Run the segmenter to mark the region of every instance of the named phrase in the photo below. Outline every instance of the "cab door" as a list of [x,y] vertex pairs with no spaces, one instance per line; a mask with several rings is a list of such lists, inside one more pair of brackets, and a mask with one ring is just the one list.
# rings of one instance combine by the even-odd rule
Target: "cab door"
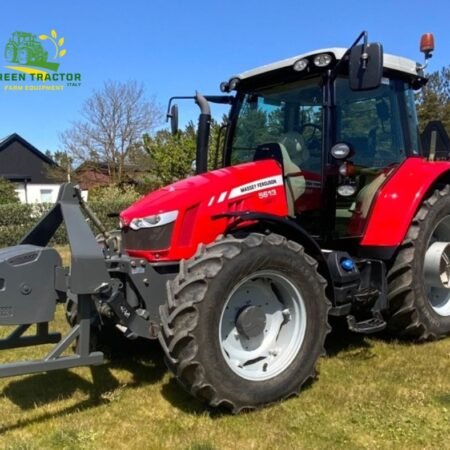
[[351,91],[347,79],[336,79],[336,142],[346,142],[353,151],[348,159],[347,174],[339,172],[337,186],[348,184],[355,190],[352,195],[341,195],[336,191],[335,203],[336,207],[334,232],[336,237],[357,237],[363,234],[372,203],[376,194],[392,170],[406,158],[407,154],[418,152],[417,145],[412,145],[410,139],[404,139],[407,134],[408,112],[405,96],[405,83],[399,80],[384,79],[378,88],[366,91]]

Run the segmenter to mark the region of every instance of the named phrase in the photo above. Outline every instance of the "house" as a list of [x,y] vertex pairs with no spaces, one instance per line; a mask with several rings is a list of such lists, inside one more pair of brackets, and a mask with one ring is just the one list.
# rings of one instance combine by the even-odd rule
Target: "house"
[[[86,161],[79,166],[75,171],[74,175],[83,192],[91,189],[95,187],[110,185],[112,181],[109,171],[109,165],[105,162]],[[140,183],[141,178],[150,176],[149,175],[148,171],[139,167],[138,165],[128,164],[123,167],[124,173],[122,181],[123,184],[135,185]]]
[[21,202],[30,203],[55,202],[58,194],[61,183],[56,181],[48,175],[48,169],[57,166],[55,162],[15,132],[0,141],[0,176],[14,183]]
[[82,191],[85,192],[95,187],[101,186],[105,186],[111,184],[111,178],[109,174],[108,165],[105,163],[99,163],[91,161],[88,161],[81,164],[75,171],[75,176]]

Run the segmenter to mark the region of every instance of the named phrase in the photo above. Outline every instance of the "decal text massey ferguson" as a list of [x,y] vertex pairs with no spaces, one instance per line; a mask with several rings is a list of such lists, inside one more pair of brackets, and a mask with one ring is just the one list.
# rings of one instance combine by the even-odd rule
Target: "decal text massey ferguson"
[[247,194],[251,192],[257,192],[262,190],[279,186],[283,186],[283,180],[281,175],[277,175],[279,176],[274,176],[263,179],[258,180],[232,189],[228,198],[231,199],[237,198],[243,195]]

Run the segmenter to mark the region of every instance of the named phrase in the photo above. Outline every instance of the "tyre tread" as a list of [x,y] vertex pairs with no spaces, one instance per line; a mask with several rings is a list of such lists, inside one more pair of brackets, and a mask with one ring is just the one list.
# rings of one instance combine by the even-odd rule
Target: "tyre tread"
[[[325,300],[326,281],[317,271],[317,261],[305,253],[302,246],[279,235],[273,234],[266,235],[253,233],[241,239],[230,236],[221,236],[211,244],[200,246],[194,258],[183,261],[180,265],[180,274],[172,281],[168,283],[168,304],[160,307],[163,325],[159,338],[167,354],[169,367],[184,387],[193,395],[213,407],[223,407],[230,410],[235,414],[245,410],[253,410],[261,407],[230,400],[220,393],[220,388],[214,386],[206,379],[205,370],[199,362],[195,359],[197,346],[193,332],[197,324],[195,314],[187,319],[184,317],[188,311],[198,311],[195,304],[203,301],[206,293],[208,281],[216,276],[223,267],[225,259],[231,260],[241,253],[244,247],[251,248],[258,247],[266,243],[273,246],[284,246],[301,256],[315,271]],[[315,366],[312,371],[299,381],[296,389],[286,395],[283,399],[297,395],[301,388],[308,380],[313,379],[316,375]],[[320,355],[325,355],[324,341],[331,328],[327,322],[323,336]],[[187,291],[193,288],[197,295],[186,296]],[[326,299],[326,315],[332,305]],[[214,270],[210,270],[209,265],[213,261],[215,265]],[[183,326],[178,325],[183,322]]]

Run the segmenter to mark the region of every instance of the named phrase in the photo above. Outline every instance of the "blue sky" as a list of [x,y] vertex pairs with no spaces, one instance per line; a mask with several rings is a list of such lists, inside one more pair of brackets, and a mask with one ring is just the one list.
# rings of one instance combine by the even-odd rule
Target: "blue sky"
[[[263,0],[194,0],[189,2],[180,0],[76,1],[27,1],[1,3],[3,22],[0,32],[0,72],[5,74],[4,46],[13,31],[25,31],[37,34],[48,33],[54,28],[64,38],[67,54],[61,62],[60,72],[81,72],[83,86],[58,92],[8,92],[3,89],[4,82],[0,82],[0,137],[16,132],[42,150],[55,151],[60,147],[58,133],[70,127],[71,121],[78,119],[82,102],[106,80],[125,80],[135,79],[144,83],[148,96],[154,95],[164,107],[170,95],[191,95],[196,89],[204,93],[217,93],[219,83],[234,74],[253,67],[319,48],[350,45],[360,31],[367,28],[370,40],[383,42],[385,51],[421,61],[418,44],[421,33],[429,31],[435,33],[436,51],[430,65],[432,71],[450,63],[450,3],[446,0],[424,2],[419,0],[337,1],[326,0],[311,2],[288,0],[267,1]],[[180,106],[181,122],[197,118],[197,107],[184,101]],[[220,118],[222,110],[216,108],[213,112]]]

